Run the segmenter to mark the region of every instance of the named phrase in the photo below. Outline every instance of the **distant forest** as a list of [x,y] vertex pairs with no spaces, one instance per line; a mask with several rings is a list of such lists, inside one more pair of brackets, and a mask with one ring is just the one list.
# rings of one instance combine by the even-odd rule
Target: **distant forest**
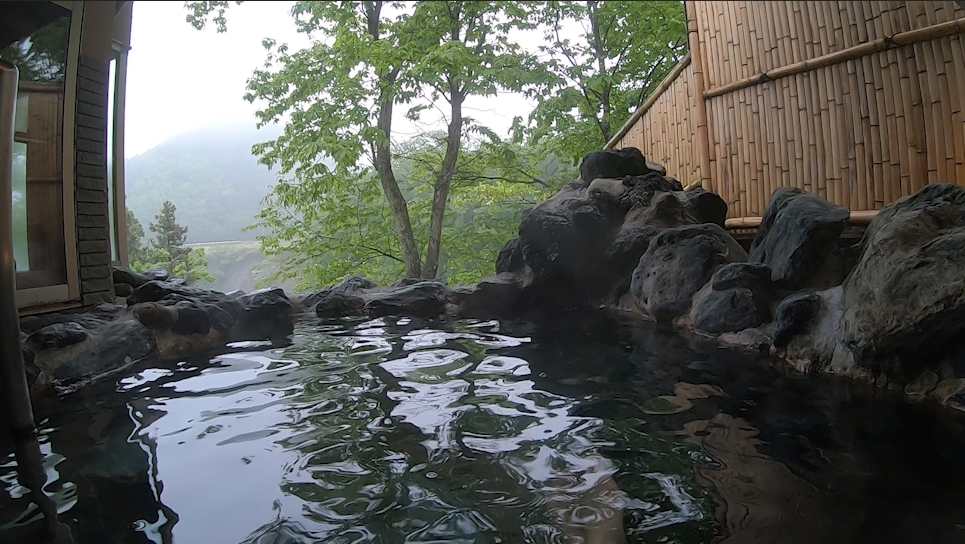
[[144,226],[150,223],[159,212],[164,201],[170,201],[176,206],[179,223],[188,227],[187,243],[203,243],[240,240],[253,241],[259,232],[253,231],[244,232],[243,227],[254,224],[263,200],[277,176],[259,163],[251,151],[251,145],[278,137],[281,128],[269,127],[259,130],[248,124],[235,124],[210,127],[176,136],[149,151],[126,160],[126,205]]

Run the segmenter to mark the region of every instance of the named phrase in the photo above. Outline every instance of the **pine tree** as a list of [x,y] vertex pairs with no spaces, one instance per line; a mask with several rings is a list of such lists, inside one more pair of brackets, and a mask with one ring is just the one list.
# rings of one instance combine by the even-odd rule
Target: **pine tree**
[[169,201],[164,201],[159,215],[155,216],[157,223],[150,223],[150,229],[155,235],[154,248],[167,252],[168,258],[172,263],[187,262],[187,256],[191,250],[185,246],[188,228],[178,225],[176,218],[176,206]]
[[126,216],[127,239],[128,253],[128,261],[132,270],[138,270],[144,266],[144,263],[148,261],[147,248],[144,244],[143,240],[145,235],[143,227],[131,209],[126,209]]
[[162,267],[169,271],[172,277],[183,278],[188,285],[199,279],[214,281],[213,277],[207,270],[207,261],[202,250],[194,251],[190,248],[185,246],[188,228],[180,226],[176,220],[176,206],[169,201],[164,201],[160,214],[155,216],[156,222],[150,224],[150,231],[156,236],[151,244],[149,260],[152,267]]

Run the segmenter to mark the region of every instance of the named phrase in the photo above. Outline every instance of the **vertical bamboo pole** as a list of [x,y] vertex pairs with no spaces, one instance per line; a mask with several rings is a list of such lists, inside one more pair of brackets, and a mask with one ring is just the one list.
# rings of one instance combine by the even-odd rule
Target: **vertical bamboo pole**
[[705,85],[703,66],[703,52],[700,47],[699,38],[699,31],[694,2],[688,2],[686,6],[687,10],[688,40],[691,48],[691,65],[693,69],[695,89],[695,100],[697,119],[697,144],[699,157],[701,187],[706,190],[712,191],[714,187],[713,181],[710,176],[710,162],[709,158],[710,150],[709,130],[706,109],[706,102],[703,96]]
[[958,98],[957,110],[952,117],[952,124],[950,128],[954,133],[956,140],[955,145],[956,167],[956,184],[965,186],[965,56],[963,52],[965,43],[961,34],[950,39],[951,56],[952,60],[951,67],[953,73],[951,78],[952,86],[950,90],[951,95]]

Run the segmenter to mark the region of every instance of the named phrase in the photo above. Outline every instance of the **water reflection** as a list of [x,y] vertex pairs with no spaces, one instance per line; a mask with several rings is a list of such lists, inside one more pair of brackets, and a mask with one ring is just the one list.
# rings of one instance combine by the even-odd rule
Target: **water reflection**
[[[212,360],[144,364],[131,376],[76,393],[43,408],[50,416],[41,440],[48,492],[79,542],[581,542],[597,544],[632,542],[962,542],[965,477],[959,463],[965,448],[961,423],[950,416],[877,400],[843,383],[789,376],[743,354],[711,348],[651,327],[627,326],[607,320],[562,317],[549,323],[460,321],[452,323],[388,319],[300,323],[290,347],[246,345]],[[29,514],[11,456],[0,469],[0,525]],[[908,432],[915,433],[915,447],[898,445]]]

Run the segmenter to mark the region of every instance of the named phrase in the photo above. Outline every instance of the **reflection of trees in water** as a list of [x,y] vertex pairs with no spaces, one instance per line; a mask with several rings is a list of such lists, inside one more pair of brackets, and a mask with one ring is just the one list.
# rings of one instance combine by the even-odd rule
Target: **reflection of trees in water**
[[[609,387],[605,382],[584,379],[587,367],[616,381],[628,371],[626,347],[605,337],[595,344],[578,335],[564,345],[570,352],[547,349],[553,341],[532,350],[527,346],[499,350],[499,355],[523,355],[533,368],[530,377],[496,376],[474,372],[491,352],[472,338],[458,339],[454,334],[432,349],[458,351],[465,356],[426,365],[380,364],[421,354],[419,350],[406,349],[414,331],[428,327],[454,332],[483,334],[480,330],[412,320],[400,325],[388,318],[383,331],[346,329],[347,338],[379,338],[383,350],[367,355],[354,355],[363,361],[337,385],[353,393],[338,395],[329,386],[311,387],[297,400],[302,429],[284,445],[302,453],[297,473],[281,485],[283,490],[307,502],[306,517],[315,523],[333,526],[328,538],[344,534],[404,535],[441,538],[475,533],[497,535],[514,542],[526,538],[585,538],[593,542],[623,542],[623,509],[627,498],[611,477],[618,467],[598,452],[605,443],[596,441],[604,426],[598,419],[572,415],[573,399]],[[645,503],[663,515],[689,506],[693,499],[679,494],[680,482],[642,476],[631,487]],[[272,532],[285,535],[300,526],[280,516],[249,538],[252,543]],[[689,468],[689,452],[668,444],[662,458],[675,458],[674,465]],[[292,347],[284,356],[302,361],[311,349]],[[561,387],[559,371],[550,378],[537,375],[551,369],[572,371]],[[641,449],[657,450],[670,441],[646,445],[639,435],[633,442]],[[652,509],[647,516],[637,516],[635,522],[660,524]],[[313,351],[328,351],[330,359],[344,355],[331,352],[347,348],[329,345]],[[687,520],[664,516],[666,526]],[[650,463],[665,470],[672,464]],[[586,350],[572,351],[581,344],[589,344]]]

